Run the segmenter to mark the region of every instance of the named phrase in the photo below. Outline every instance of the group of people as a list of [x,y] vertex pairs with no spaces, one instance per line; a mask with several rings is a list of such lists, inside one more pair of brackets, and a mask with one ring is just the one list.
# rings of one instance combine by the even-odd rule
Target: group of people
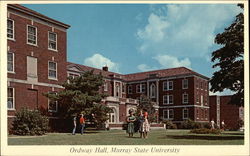
[[[215,129],[216,124],[213,118],[211,121],[211,129]],[[226,127],[224,120],[222,120],[221,125],[221,130],[225,131],[223,130],[225,130],[225,125]]]
[[127,124],[128,122],[127,128],[127,132],[129,135],[129,137],[133,137],[133,135],[135,132],[135,121],[139,121],[136,123],[140,124],[138,126],[139,128],[140,138],[147,138],[148,136],[148,134],[150,126],[148,118],[148,113],[146,112],[140,111],[138,118],[137,119],[134,115],[134,111],[133,110],[129,110],[129,116],[127,118]]

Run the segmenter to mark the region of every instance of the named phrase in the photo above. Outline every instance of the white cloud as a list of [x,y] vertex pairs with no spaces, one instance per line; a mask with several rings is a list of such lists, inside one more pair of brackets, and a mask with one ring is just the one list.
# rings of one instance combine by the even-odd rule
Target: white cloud
[[141,71],[148,71],[154,70],[158,69],[155,67],[151,67],[145,64],[141,64],[137,66],[137,70],[138,69]]
[[234,4],[178,4],[176,5],[166,5],[165,9],[160,9],[160,11],[156,11],[156,9],[152,9],[151,8],[152,12],[148,18],[148,24],[141,28],[137,30],[137,34],[138,38],[142,41],[138,48],[141,52],[154,54],[159,54],[164,55],[166,51],[170,51],[169,55],[179,57],[203,57],[212,52],[210,50],[214,44],[214,40],[215,36],[218,32],[218,30],[222,31],[231,24],[237,14],[242,10]]
[[119,72],[119,67],[118,63],[113,62],[108,58],[105,57],[100,54],[97,53],[92,56],[85,59],[84,62],[85,65],[97,68],[102,68],[102,67],[107,65],[110,71],[117,72]]
[[168,26],[169,25],[167,21],[165,21],[162,17],[158,16],[153,13],[149,16],[148,21],[148,25],[143,29],[139,29],[137,33],[138,37],[144,40],[151,40],[155,42],[161,41],[166,34],[165,35],[165,30]]
[[178,60],[178,58],[173,56],[165,55],[158,55],[152,58],[156,60],[157,60],[160,65],[164,68],[182,67],[183,66],[191,69],[191,63],[189,59],[187,58],[181,59],[183,60]]

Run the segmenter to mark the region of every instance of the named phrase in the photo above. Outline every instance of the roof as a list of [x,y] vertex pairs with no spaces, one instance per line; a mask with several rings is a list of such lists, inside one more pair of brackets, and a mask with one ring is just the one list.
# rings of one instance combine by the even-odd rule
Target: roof
[[183,67],[164,69],[151,71],[143,72],[128,74],[124,74],[124,75],[117,73],[108,71],[104,71],[104,70],[87,66],[73,63],[69,62],[67,62],[67,66],[68,70],[70,67],[76,67],[81,71],[88,71],[93,70],[95,74],[99,74],[101,72],[103,76],[108,77],[115,75],[120,76],[121,76],[123,80],[128,81],[134,81],[148,79],[150,75],[154,75],[154,73],[157,78],[166,77],[170,77],[184,75],[195,75],[206,79],[209,80],[209,78],[191,70],[185,67]]
[[185,67],[176,67],[178,68],[173,68],[157,70],[144,72],[129,74],[126,75],[126,80],[129,81],[133,81],[138,80],[145,79],[150,77],[150,75],[157,77],[170,77],[184,75],[195,75],[200,76],[207,79],[210,79],[206,77],[191,70]]
[[60,26],[66,28],[64,29],[68,29],[70,26],[70,25],[63,23],[59,21],[53,19],[37,12],[33,10],[30,9],[18,4],[8,4],[8,8],[14,9],[27,14],[33,16],[34,16],[44,21],[48,21],[52,23]]
[[94,74],[99,74],[100,72],[103,76],[108,77],[115,75],[122,76],[121,74],[113,72],[107,71],[105,71],[101,69],[96,68],[83,65],[73,63],[69,62],[67,62],[67,69],[72,68],[70,67],[75,67],[79,69],[81,71],[89,71],[93,70]]

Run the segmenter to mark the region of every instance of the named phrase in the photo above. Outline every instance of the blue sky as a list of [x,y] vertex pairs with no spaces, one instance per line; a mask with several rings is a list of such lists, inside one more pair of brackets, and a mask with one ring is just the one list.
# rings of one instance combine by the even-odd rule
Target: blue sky
[[210,60],[212,52],[220,47],[214,43],[214,39],[217,33],[221,32],[232,23],[235,17],[241,10],[236,4],[31,4],[24,6],[50,17],[70,25],[68,32],[67,51],[68,61],[89,66],[100,68],[105,65],[109,65],[109,70],[125,74],[151,70],[183,66],[187,67],[208,77],[211,77],[214,70]]

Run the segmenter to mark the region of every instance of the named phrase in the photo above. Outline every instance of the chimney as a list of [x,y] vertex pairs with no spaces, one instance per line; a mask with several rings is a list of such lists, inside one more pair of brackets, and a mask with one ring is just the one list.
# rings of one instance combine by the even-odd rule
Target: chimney
[[101,69],[104,71],[108,71],[108,68],[109,67],[105,66]]

